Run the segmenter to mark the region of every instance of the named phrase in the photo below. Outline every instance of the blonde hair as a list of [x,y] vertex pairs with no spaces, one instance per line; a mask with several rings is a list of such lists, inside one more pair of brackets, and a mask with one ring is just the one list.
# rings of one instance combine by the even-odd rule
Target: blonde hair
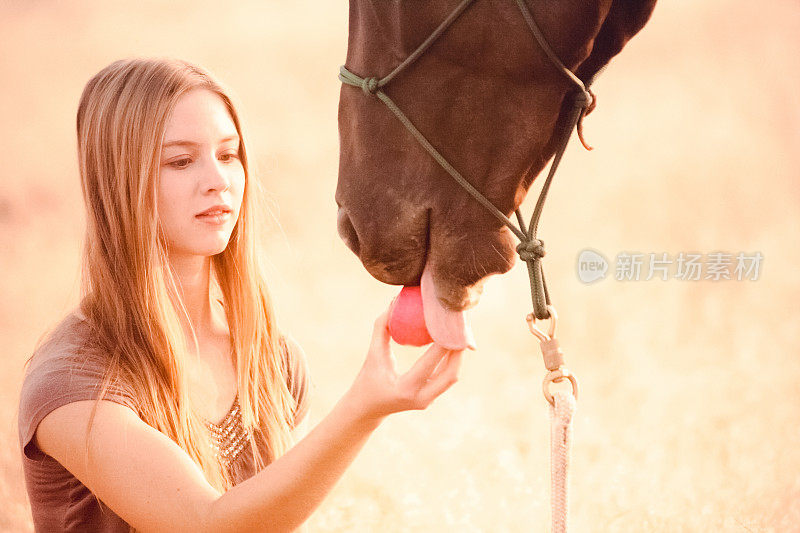
[[239,117],[227,92],[207,71],[184,61],[156,59],[118,60],[97,73],[84,88],[77,115],[78,150],[81,185],[87,211],[87,226],[83,258],[80,308],[91,329],[91,346],[109,362],[98,403],[112,383],[123,380],[133,391],[143,421],[175,440],[200,466],[211,484],[222,492],[234,484],[226,468],[214,455],[204,420],[192,411],[187,382],[187,348],[180,317],[186,315],[167,256],[166,243],[159,225],[156,198],[162,143],[167,121],[178,99],[190,89],[205,88],[221,96],[241,139],[239,153],[246,179],[241,211],[225,251],[211,257],[213,279],[224,300],[236,370],[243,425],[248,430],[255,469],[259,470],[285,452],[291,444],[290,432],[296,405],[285,380],[288,370],[259,258],[254,232],[260,194],[250,177]]

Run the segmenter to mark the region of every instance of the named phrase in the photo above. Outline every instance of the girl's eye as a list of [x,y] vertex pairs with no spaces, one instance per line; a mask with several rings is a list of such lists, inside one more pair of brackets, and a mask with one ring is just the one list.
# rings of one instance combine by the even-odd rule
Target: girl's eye
[[229,153],[224,153],[220,155],[220,159],[224,162],[229,162],[233,160],[238,159],[238,153],[232,152],[227,152]]
[[192,161],[188,158],[185,158],[170,162],[169,165],[173,167],[173,168],[180,169],[186,168],[191,162]]

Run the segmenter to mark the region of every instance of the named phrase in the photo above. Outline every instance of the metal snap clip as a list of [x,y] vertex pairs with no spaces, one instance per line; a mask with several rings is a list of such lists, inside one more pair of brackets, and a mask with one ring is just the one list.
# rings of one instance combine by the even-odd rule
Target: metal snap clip
[[570,381],[572,388],[572,393],[576,400],[578,396],[578,383],[576,377],[567,369],[562,367],[548,373],[545,377],[543,383],[543,392],[546,399],[550,404],[554,406],[554,398],[549,389],[550,383],[558,383],[566,379]]
[[551,339],[555,336],[555,332],[557,319],[557,315],[554,307],[552,304],[547,306],[550,316],[550,325],[548,329],[548,333],[546,334],[535,325],[536,319],[533,313],[527,314],[526,319],[531,333],[541,340],[539,341],[545,342]]

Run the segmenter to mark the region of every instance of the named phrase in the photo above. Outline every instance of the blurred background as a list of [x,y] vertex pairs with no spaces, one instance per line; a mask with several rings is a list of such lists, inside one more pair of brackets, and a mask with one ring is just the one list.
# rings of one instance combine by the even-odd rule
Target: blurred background
[[[549,248],[544,265],[560,317],[559,333],[569,366],[581,381],[571,471],[571,522],[575,531],[791,531],[800,529],[800,284],[794,274],[800,264],[800,178],[799,8],[796,1],[674,0],[659,3],[651,21],[595,83],[599,106],[583,125],[593,152],[583,151],[575,137],[550,192],[539,233]],[[0,145],[5,156],[0,172],[0,335],[3,347],[0,381],[0,531],[32,531],[16,433],[16,411],[24,364],[39,337],[77,304],[84,216],[76,165],[74,119],[81,90],[91,75],[115,59],[138,55],[173,56],[203,64],[234,90],[243,116],[251,156],[270,196],[274,222],[265,230],[272,289],[282,326],[305,346],[312,374],[312,424],[323,418],[353,380],[362,363],[373,321],[398,290],[374,281],[336,235],[334,194],[337,169],[337,70],[345,56],[348,11],[345,2],[293,1],[54,2],[0,0]],[[426,411],[395,414],[378,429],[350,469],[309,522],[312,531],[546,531],[549,526],[549,422],[540,384],[544,371],[537,345],[524,324],[531,303],[525,269],[519,264],[511,273],[491,279],[472,318],[479,351],[465,354],[460,381]],[[618,253],[762,253],[758,280],[684,281],[616,281],[613,275],[587,286],[576,275],[577,256],[588,247],[613,260]],[[406,370],[421,351],[397,348],[398,366]],[[522,209],[529,216],[540,186],[537,181]]]

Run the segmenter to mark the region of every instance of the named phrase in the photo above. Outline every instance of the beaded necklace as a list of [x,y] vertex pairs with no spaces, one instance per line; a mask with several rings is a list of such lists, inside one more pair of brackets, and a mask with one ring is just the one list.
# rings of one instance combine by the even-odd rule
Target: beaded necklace
[[248,438],[248,434],[245,430],[242,423],[242,418],[237,394],[231,408],[223,420],[218,425],[209,421],[204,421],[211,434],[211,446],[214,451],[216,457],[227,467],[234,461],[246,446]]

